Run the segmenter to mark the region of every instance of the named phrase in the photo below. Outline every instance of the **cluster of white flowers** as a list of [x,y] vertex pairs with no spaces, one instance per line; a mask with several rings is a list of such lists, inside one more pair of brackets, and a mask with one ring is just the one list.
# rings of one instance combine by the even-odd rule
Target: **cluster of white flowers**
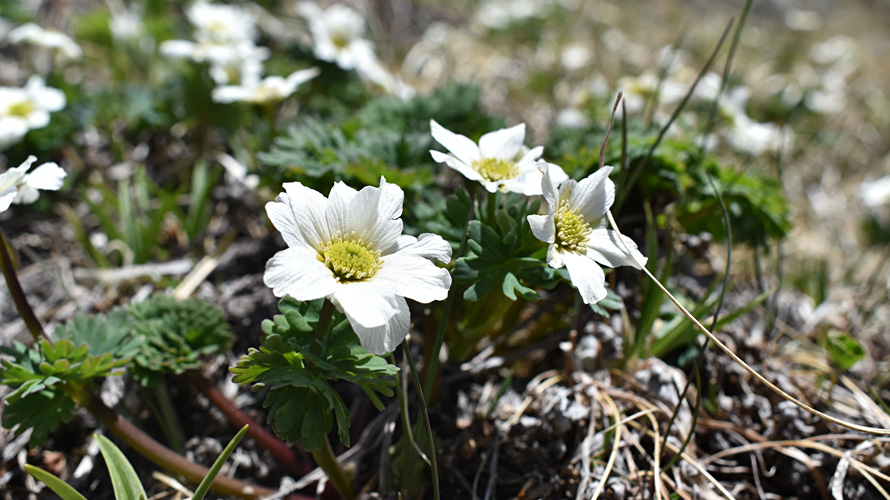
[[[284,183],[285,192],[265,206],[270,219],[289,245],[268,261],[263,279],[277,297],[288,295],[302,301],[324,298],[331,301],[346,316],[365,349],[378,355],[393,351],[409,332],[410,314],[405,298],[424,303],[445,299],[452,282],[448,270],[435,266],[430,260],[450,262],[452,248],[441,236],[425,233],[416,238],[402,233],[401,213],[405,193],[382,177],[379,188],[367,187],[357,191],[338,181],[327,198],[298,182]],[[633,241],[606,228],[606,214],[614,199],[614,185],[608,177],[612,167],[604,167],[580,182],[569,179],[559,166],[539,160],[544,148],[524,148],[525,124],[484,134],[477,145],[467,137],[451,132],[432,120],[432,136],[451,151],[451,155],[431,150],[433,158],[464,174],[468,179],[482,183],[489,192],[512,191],[529,195],[543,195],[549,206],[548,214],[527,217],[535,237],[549,244],[547,263],[554,268],[566,267],[584,302],[593,304],[606,296],[605,275],[600,265],[614,267],[626,265],[638,268],[646,263]]]
[[194,28],[194,41],[180,40],[171,40],[163,42],[159,48],[162,55],[175,58],[187,58],[210,65],[210,75],[218,85],[258,81],[262,70],[262,63],[269,55],[268,48],[256,46],[255,41],[258,34],[254,17],[251,13],[239,6],[227,4],[215,4],[204,1],[198,1],[186,7],[185,14]]
[[306,1],[298,4],[296,11],[306,19],[313,41],[313,53],[317,59],[335,64],[345,70],[355,70],[360,76],[384,89],[391,94],[404,99],[414,95],[414,89],[402,81],[382,66],[375,53],[373,44],[364,37],[365,29],[364,18],[357,12],[344,4],[335,4],[326,9],[320,7],[315,3]]
[[37,75],[33,75],[23,88],[9,87],[0,87],[0,150],[21,141],[29,130],[45,127],[50,122],[50,113],[63,109],[66,103],[64,92],[54,88],[46,87],[43,78]]
[[59,190],[62,186],[67,173],[55,163],[44,163],[29,173],[30,166],[36,161],[36,157],[30,156],[18,167],[12,168],[0,174],[0,212],[6,211],[12,203],[27,204],[35,202],[39,197],[39,190]]

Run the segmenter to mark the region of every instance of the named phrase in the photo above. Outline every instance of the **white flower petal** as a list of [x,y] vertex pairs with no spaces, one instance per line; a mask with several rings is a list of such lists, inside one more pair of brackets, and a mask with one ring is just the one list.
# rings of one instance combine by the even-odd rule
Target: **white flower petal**
[[386,324],[376,327],[365,327],[349,320],[362,345],[367,351],[379,355],[383,355],[396,349],[404,339],[408,332],[410,324],[410,312],[404,298],[396,297],[397,312],[389,320]]
[[358,191],[340,181],[335,183],[331,190],[328,198],[328,202],[325,214],[328,225],[333,234],[338,229],[345,230],[349,219],[349,209],[350,203]]
[[286,81],[291,94],[300,85],[318,76],[321,72],[320,68],[315,67],[307,69],[301,70],[291,73],[286,79]]
[[573,285],[577,288],[585,304],[595,303],[604,298],[607,294],[605,286],[605,277],[604,272],[598,264],[589,258],[572,252],[564,252],[563,257]]
[[0,213],[6,211],[11,205],[15,199],[17,195],[17,190],[14,188],[10,189],[9,188],[0,190]]
[[376,327],[386,324],[398,310],[396,302],[397,297],[389,284],[372,279],[367,281],[340,283],[329,297],[338,308],[344,312],[353,326],[358,325],[366,327]]
[[529,163],[535,164],[540,157],[543,153],[543,146],[538,146],[528,151],[517,161],[517,165],[521,167]]
[[388,284],[396,294],[421,303],[443,300],[447,297],[452,281],[450,274],[446,269],[436,267],[430,260],[414,255],[398,253],[384,257],[384,264],[372,279]]
[[383,178],[378,188],[367,186],[355,194],[349,204],[347,219],[343,226],[346,232],[354,232],[365,241],[373,243],[374,249],[386,253],[395,245],[402,232],[403,224],[400,218],[404,199],[404,193],[397,185],[388,183]]
[[555,226],[552,217],[545,215],[528,215],[528,221],[533,233],[536,238],[544,242],[552,244],[555,240]]
[[430,150],[431,155],[436,162],[444,163],[449,167],[459,172],[470,180],[481,182],[484,182],[483,178],[477,171],[467,164],[459,159],[449,154],[442,153],[438,151]]
[[161,43],[159,47],[160,55],[167,58],[188,58],[194,55],[198,46],[193,42],[184,40],[169,40]]
[[330,235],[325,217],[325,210],[327,203],[325,197],[316,191],[306,187],[297,182],[283,184],[286,192],[278,195],[274,201],[266,204],[266,209],[270,220],[282,235],[288,245],[292,247],[304,247],[319,250],[319,244],[328,240]]
[[280,297],[287,295],[302,301],[313,300],[330,295],[337,289],[338,283],[329,269],[317,259],[317,253],[310,248],[298,247],[290,247],[275,254],[267,263],[263,279],[265,284],[272,289],[275,296]]
[[643,265],[648,261],[637,249],[636,243],[627,236],[622,235],[622,239],[633,254],[633,258],[629,255],[622,244],[618,239],[618,234],[611,230],[603,228],[593,230],[593,231],[588,237],[586,255],[599,263],[610,267],[629,266],[639,269],[641,268],[638,262]]
[[31,172],[26,175],[22,181],[26,185],[35,189],[46,190],[59,190],[63,186],[66,172],[54,162],[49,162],[41,165]]
[[479,144],[479,150],[481,158],[495,158],[510,161],[514,161],[519,152],[522,148],[525,136],[525,124],[522,123],[510,128],[502,129],[484,134],[480,139]]
[[573,189],[569,202],[570,206],[578,210],[579,215],[587,222],[594,226],[603,218],[606,212],[613,203],[615,192],[614,185],[608,177],[612,170],[611,166],[604,166],[577,184],[577,188]]
[[[560,190],[556,188],[560,184],[554,181],[550,173],[550,164],[543,162],[538,162],[538,167],[544,171],[541,181],[542,193],[549,206],[549,216],[551,220],[555,212],[558,207]],[[571,188],[574,181],[568,181],[567,187]]]
[[399,236],[397,253],[404,255],[416,255],[428,259],[436,259],[446,264],[450,262],[452,254],[452,249],[450,244],[437,234],[423,233],[418,238],[408,235]]
[[480,151],[478,146],[471,140],[465,136],[451,132],[443,127],[433,120],[431,120],[430,124],[432,137],[446,148],[457,158],[468,165],[480,159]]

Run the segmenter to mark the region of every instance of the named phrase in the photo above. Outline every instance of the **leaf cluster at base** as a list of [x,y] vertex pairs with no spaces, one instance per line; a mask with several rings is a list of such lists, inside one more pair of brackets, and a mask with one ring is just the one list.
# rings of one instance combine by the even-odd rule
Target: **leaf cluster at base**
[[277,435],[290,442],[299,442],[309,451],[321,449],[326,435],[336,420],[341,441],[349,446],[348,430],[350,413],[342,399],[330,383],[340,380],[355,383],[363,390],[378,409],[384,409],[379,396],[393,396],[394,376],[399,369],[381,357],[368,353],[361,345],[345,319],[335,320],[333,329],[321,340],[316,340],[314,331],[322,301],[300,302],[286,296],[279,304],[281,314],[263,323],[264,338],[259,349],[251,348],[230,371],[235,374],[234,382],[251,385],[252,390],[269,389],[263,405],[270,408],[269,419]]

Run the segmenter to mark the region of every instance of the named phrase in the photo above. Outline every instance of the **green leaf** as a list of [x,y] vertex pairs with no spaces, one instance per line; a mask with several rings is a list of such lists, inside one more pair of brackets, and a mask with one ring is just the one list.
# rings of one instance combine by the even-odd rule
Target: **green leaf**
[[40,468],[27,463],[24,468],[30,475],[44,483],[64,500],[86,500],[86,498],[79,493],[72,487],[54,475]]
[[191,500],[202,500],[227,459],[235,449],[240,441],[249,429],[249,425],[244,425],[234,437],[230,441],[226,447],[210,468],[207,475],[204,477],[196,489]]
[[100,451],[104,458],[111,478],[116,500],[139,500],[147,496],[135,471],[126,457],[117,446],[104,436],[96,434],[95,437],[99,446]]
[[834,331],[824,335],[823,348],[825,349],[831,363],[843,370],[848,370],[861,360],[866,356],[865,348],[854,338],[848,332],[838,332]]

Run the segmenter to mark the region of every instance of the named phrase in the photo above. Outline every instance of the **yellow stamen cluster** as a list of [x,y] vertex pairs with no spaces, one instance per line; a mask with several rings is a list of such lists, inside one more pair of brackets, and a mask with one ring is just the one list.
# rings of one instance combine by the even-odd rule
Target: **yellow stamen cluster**
[[380,251],[373,250],[373,244],[357,237],[354,231],[344,237],[339,231],[330,241],[323,245],[318,257],[331,270],[338,281],[362,281],[372,278],[380,268],[383,262],[380,258]]
[[503,180],[516,178],[518,175],[518,169],[515,163],[508,161],[495,158],[484,158],[474,162],[472,166],[482,177],[489,181],[494,182]]
[[30,100],[26,100],[15,103],[9,106],[7,113],[10,115],[18,117],[26,118],[35,110],[35,106],[33,104]]
[[555,244],[565,250],[577,252],[584,247],[588,237],[592,230],[589,224],[578,214],[577,210],[570,208],[567,200],[561,200],[554,216],[554,220],[556,229]]

